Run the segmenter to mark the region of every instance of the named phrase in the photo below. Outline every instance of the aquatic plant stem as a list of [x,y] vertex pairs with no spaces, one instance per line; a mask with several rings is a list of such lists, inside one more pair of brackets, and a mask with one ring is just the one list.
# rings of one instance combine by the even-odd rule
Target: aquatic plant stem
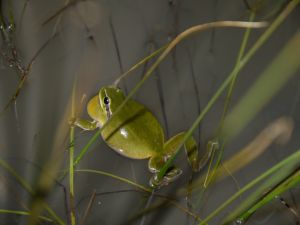
[[[75,209],[74,204],[74,159],[74,150],[75,132],[75,128],[74,126],[70,126],[70,139],[69,158],[69,187],[70,213],[70,217],[71,225],[76,225]],[[75,96],[76,80],[74,83],[72,94],[71,113],[71,118],[75,118]]]

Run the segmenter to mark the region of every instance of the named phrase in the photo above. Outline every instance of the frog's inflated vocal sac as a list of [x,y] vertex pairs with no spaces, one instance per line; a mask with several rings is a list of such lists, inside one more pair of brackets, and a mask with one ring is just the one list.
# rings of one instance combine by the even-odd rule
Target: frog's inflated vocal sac
[[[176,179],[182,172],[180,169],[173,166],[167,172],[162,179],[158,179],[158,173],[165,163],[175,152],[176,148],[180,145],[185,134],[184,132],[178,134],[166,141],[164,138],[164,133],[160,124],[151,112],[141,104],[135,101],[130,99],[116,116],[114,116],[101,133],[103,140],[114,150],[122,155],[132,159],[145,159],[149,157],[148,168],[154,175],[149,182],[151,187],[156,188],[166,185]],[[87,109],[89,115],[94,121],[89,121],[81,119],[74,119],[73,124],[85,130],[93,130],[102,126],[114,113],[125,98],[124,94],[120,89],[113,87],[102,87],[97,96],[95,96],[88,102]],[[199,167],[198,152],[197,145],[194,139],[191,137],[186,141],[184,146],[187,154],[189,163],[194,171],[198,171]]]

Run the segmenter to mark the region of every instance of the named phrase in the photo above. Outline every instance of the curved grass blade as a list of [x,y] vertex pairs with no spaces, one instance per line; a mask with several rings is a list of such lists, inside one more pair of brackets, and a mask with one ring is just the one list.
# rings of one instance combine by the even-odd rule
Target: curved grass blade
[[147,192],[151,193],[152,191],[151,189],[136,183],[128,179],[115,175],[114,174],[102,171],[89,169],[82,169],[78,170],[75,170],[75,172],[79,172],[92,173],[98,174],[111,177],[117,180],[119,180],[123,182],[127,183],[144,191]]
[[[14,210],[0,209],[0,214],[7,214],[20,215],[29,216],[30,214],[30,212],[26,211]],[[43,216],[39,216],[39,219],[49,222],[50,222],[54,223],[55,221],[47,217]]]
[[[92,173],[110,177],[117,180],[124,182],[137,188],[139,189],[133,191],[140,191],[145,192],[149,194],[153,194],[155,196],[162,198],[165,200],[165,203],[168,203],[173,205],[180,210],[184,212],[188,215],[192,217],[198,221],[202,221],[201,220],[199,216],[180,205],[177,201],[173,199],[157,193],[154,193],[153,192],[153,189],[148,188],[133,181],[129,180],[129,179],[118,176],[111,173],[106,172],[97,170],[87,169],[81,169],[79,170],[75,170],[75,172]],[[110,192],[104,194],[111,194],[116,192],[114,191]]]
[[114,81],[113,86],[117,87],[120,81],[126,77],[133,71],[135,70],[148,61],[159,54],[168,47],[168,44],[156,50],[149,55],[147,56],[136,64],[129,69],[129,70],[122,74]]

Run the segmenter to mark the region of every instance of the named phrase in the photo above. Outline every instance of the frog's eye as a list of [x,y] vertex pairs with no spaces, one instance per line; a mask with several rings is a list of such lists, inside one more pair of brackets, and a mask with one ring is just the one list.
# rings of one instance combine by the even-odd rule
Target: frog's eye
[[110,118],[112,113],[111,114],[110,105],[110,101],[109,97],[105,96],[103,99],[104,104],[107,115],[107,118]]
[[109,105],[110,102],[108,97],[106,95],[103,100],[103,101],[105,105]]

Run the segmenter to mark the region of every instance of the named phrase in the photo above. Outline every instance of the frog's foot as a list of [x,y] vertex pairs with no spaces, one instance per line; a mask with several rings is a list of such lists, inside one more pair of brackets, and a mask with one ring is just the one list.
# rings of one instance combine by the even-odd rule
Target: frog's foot
[[175,180],[181,175],[182,171],[180,169],[173,167],[175,166],[170,167],[164,176],[163,176],[160,180],[158,175],[160,172],[161,168],[163,168],[169,157],[169,155],[159,155],[151,158],[150,159],[148,163],[148,167],[150,171],[150,172],[154,173],[153,177],[150,179],[149,183],[152,188],[160,188],[167,185]]
[[207,163],[212,156],[219,148],[219,143],[217,139],[211,139],[207,144],[206,152],[205,152],[204,156],[201,157],[201,159],[199,159],[196,166],[198,171],[199,171],[204,167],[205,167]]
[[95,121],[91,121],[83,119],[75,118],[74,117],[69,119],[69,125],[74,127],[75,126],[80,127],[81,129],[90,131],[95,130],[98,126],[99,128],[98,123],[98,122],[94,120]]
[[166,173],[162,179],[159,179],[158,176],[159,173],[155,173],[151,179],[150,178],[149,185],[153,188],[158,189],[164,186],[166,186],[170,183],[177,179],[182,173],[182,170],[181,170],[177,168],[173,168],[168,172]]
[[71,117],[70,119],[69,117],[68,124],[72,127],[76,126],[75,125],[76,118],[75,117]]

